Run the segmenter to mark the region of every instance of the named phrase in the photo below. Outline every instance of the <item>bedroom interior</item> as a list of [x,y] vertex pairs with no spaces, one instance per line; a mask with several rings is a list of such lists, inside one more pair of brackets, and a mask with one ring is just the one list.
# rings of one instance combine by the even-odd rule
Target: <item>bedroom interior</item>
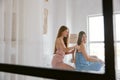
[[[87,49],[89,54],[91,55],[95,55],[104,61],[105,61],[105,51],[104,44],[105,46],[104,37],[104,22],[102,6],[102,0],[91,0],[93,1],[87,0],[0,0],[0,63],[16,64],[29,66],[38,67],[51,68],[51,61],[53,56],[54,44],[58,29],[61,25],[67,25],[70,30],[70,35],[74,34],[74,38],[75,38],[79,31],[85,31],[87,34],[87,41],[88,39],[87,45]],[[115,57],[115,61],[116,75],[118,80],[120,79],[120,64],[118,63],[120,60],[120,38],[118,34],[120,34],[119,30],[120,22],[119,24],[120,18],[120,1],[118,0],[113,0],[113,21],[114,25],[113,26],[114,35]],[[13,74],[1,72],[0,75],[0,80],[48,80],[50,79],[46,79],[28,76]],[[70,62],[72,56],[71,55],[67,55],[64,60],[67,64],[74,66],[74,64]],[[77,41],[71,41],[69,46],[73,45]],[[104,74],[105,73],[103,69],[102,74]]]

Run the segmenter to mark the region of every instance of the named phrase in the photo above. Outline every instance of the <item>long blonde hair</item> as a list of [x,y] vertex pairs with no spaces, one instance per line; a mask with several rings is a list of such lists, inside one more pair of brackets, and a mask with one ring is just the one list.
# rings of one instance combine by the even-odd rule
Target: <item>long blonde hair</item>
[[[67,27],[63,25],[63,26],[60,27],[56,38],[57,41],[57,37],[58,38],[62,36],[62,32],[63,32],[68,29]],[[67,48],[68,46],[68,40],[69,34],[68,36],[63,38],[64,43]],[[56,45],[55,43],[54,53],[55,55],[55,53],[57,49],[56,50]]]

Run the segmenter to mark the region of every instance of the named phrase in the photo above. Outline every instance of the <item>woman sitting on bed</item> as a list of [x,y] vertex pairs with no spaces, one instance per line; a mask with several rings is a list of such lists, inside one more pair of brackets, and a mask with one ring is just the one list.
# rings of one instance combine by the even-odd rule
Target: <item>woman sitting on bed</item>
[[79,34],[77,44],[78,46],[76,50],[76,54],[75,58],[76,56],[75,61],[76,70],[81,71],[79,70],[90,71],[99,71],[104,63],[102,63],[104,62],[95,56],[90,56],[87,54],[85,45],[86,43],[86,37],[87,39],[86,34],[84,31],[83,31],[79,32]]
[[56,69],[63,69],[70,70],[74,70],[74,67],[73,67],[69,65],[64,62],[64,56],[67,54],[74,53],[74,48],[75,50],[76,45],[72,47],[68,47],[68,41],[69,33],[69,29],[65,26],[61,26],[58,32],[58,34],[55,42],[55,46],[54,55],[52,61],[52,67]]

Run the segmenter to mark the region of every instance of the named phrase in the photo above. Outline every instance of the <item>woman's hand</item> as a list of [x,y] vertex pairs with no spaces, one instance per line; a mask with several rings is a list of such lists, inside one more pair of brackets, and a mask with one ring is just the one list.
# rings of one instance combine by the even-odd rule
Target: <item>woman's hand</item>
[[96,56],[91,56],[89,57],[98,58],[97,56]]
[[71,61],[73,63],[75,63],[75,59],[72,58]]
[[74,51],[76,50],[71,50],[71,51],[64,53],[67,54],[74,54]]
[[106,64],[100,59],[97,60],[103,64]]

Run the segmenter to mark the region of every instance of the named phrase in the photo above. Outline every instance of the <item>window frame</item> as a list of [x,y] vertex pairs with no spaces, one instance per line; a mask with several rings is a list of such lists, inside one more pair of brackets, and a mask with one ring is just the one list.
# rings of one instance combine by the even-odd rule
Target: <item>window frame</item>
[[[114,28],[114,39],[115,51],[116,55],[115,56],[116,63],[115,61],[116,66],[115,64],[116,70],[116,74],[118,73],[119,74],[120,69],[118,67],[118,56],[120,53],[118,55],[117,50],[117,44],[120,44],[120,40],[118,40],[116,39],[117,35],[116,29],[117,31],[116,20],[116,15],[120,15],[120,12],[115,13],[117,12],[115,12],[113,16]],[[117,71],[118,71],[118,72],[117,73]],[[116,75],[116,76],[117,76],[118,75]]]
[[[98,74],[88,73],[72,71],[62,70],[58,70],[45,68],[37,67],[28,66],[20,65],[8,64],[0,63],[0,71],[5,72],[13,73],[18,74],[33,76],[47,78],[58,79],[65,80],[63,79],[76,80],[74,79],[81,80],[85,80],[89,79],[94,80],[116,80],[115,73],[114,51],[114,47],[113,34],[113,5],[112,7],[113,3],[112,0],[102,0],[103,8],[104,25],[104,30],[105,34],[104,32],[105,42],[105,56],[108,56],[106,57],[105,58],[105,73],[103,74]],[[110,53],[112,54],[109,54]]]
[[[87,21],[88,26],[87,27],[88,31],[87,29],[88,35],[88,43],[89,49],[88,47],[89,51],[90,52],[91,52],[90,49],[90,44],[101,43],[103,43],[105,47],[105,43],[103,42],[106,40],[101,41],[91,41],[90,38],[90,33],[89,35],[90,31],[90,27],[89,22],[90,24],[89,20],[90,21],[89,19],[92,17],[103,17],[103,22],[104,20],[104,18],[102,14],[96,14],[94,15],[88,15],[87,19],[88,23]],[[105,53],[105,48],[104,49],[104,53]],[[90,53],[89,53],[90,55],[92,54]],[[105,57],[105,54],[103,54],[104,55]],[[103,26],[104,28],[104,25]],[[104,35],[103,36],[104,38]],[[97,55],[96,54],[96,56],[97,56]],[[104,61],[105,61],[105,60],[104,59]]]

